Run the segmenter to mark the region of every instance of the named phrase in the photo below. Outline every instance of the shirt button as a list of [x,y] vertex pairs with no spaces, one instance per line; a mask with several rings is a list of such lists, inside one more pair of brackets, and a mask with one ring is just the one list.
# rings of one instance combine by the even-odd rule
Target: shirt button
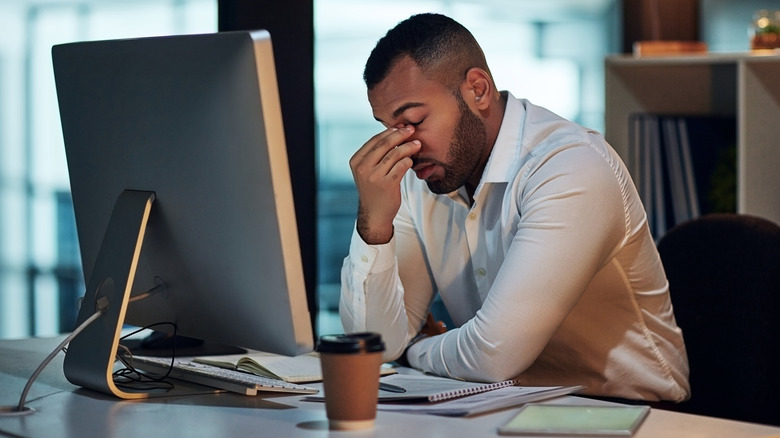
[[478,268],[476,272],[477,276],[482,277],[484,277],[486,274],[486,270],[483,268]]
[[476,214],[472,212],[473,213],[469,213],[468,218],[468,219],[472,220],[476,219]]
[[364,263],[367,263],[369,260],[367,256],[366,255],[362,255],[361,257],[361,261]]

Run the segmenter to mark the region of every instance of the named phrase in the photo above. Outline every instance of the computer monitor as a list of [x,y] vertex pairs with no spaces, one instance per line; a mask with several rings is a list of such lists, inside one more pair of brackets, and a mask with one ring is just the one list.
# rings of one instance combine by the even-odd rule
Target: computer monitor
[[103,315],[72,341],[65,356],[64,374],[74,384],[128,398],[147,396],[118,388],[112,380],[112,369],[123,323],[141,327],[157,323],[175,322],[178,335],[288,355],[302,354],[313,349],[313,334],[309,314],[270,34],[263,30],[71,43],[52,47],[56,86],[82,261],[87,286],[76,323],[82,323],[104,303],[109,304]]

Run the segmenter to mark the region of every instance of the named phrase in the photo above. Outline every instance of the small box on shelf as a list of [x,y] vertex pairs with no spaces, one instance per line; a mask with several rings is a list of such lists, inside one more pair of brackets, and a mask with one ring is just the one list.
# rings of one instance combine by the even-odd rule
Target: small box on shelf
[[651,40],[647,41],[638,41],[633,44],[633,55],[637,57],[648,56],[665,56],[679,54],[705,54],[708,50],[707,44],[703,42],[693,41],[676,41]]

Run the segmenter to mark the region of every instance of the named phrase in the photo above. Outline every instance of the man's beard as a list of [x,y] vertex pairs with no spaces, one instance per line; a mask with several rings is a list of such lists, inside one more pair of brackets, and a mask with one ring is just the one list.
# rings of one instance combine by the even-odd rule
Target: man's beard
[[481,155],[487,147],[487,134],[484,122],[470,110],[459,92],[455,94],[460,112],[460,117],[451,142],[446,162],[437,164],[444,169],[442,179],[426,181],[429,188],[433,193],[440,194],[450,193],[465,185],[479,166]]

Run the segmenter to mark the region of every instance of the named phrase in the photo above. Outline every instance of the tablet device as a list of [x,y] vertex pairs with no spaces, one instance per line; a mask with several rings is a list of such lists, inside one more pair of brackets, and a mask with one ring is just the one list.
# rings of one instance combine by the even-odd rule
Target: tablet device
[[503,435],[529,435],[542,436],[546,435],[567,436],[631,436],[639,427],[650,411],[650,406],[640,406],[618,405],[613,406],[557,405],[528,403],[509,422],[499,428],[499,433]]

